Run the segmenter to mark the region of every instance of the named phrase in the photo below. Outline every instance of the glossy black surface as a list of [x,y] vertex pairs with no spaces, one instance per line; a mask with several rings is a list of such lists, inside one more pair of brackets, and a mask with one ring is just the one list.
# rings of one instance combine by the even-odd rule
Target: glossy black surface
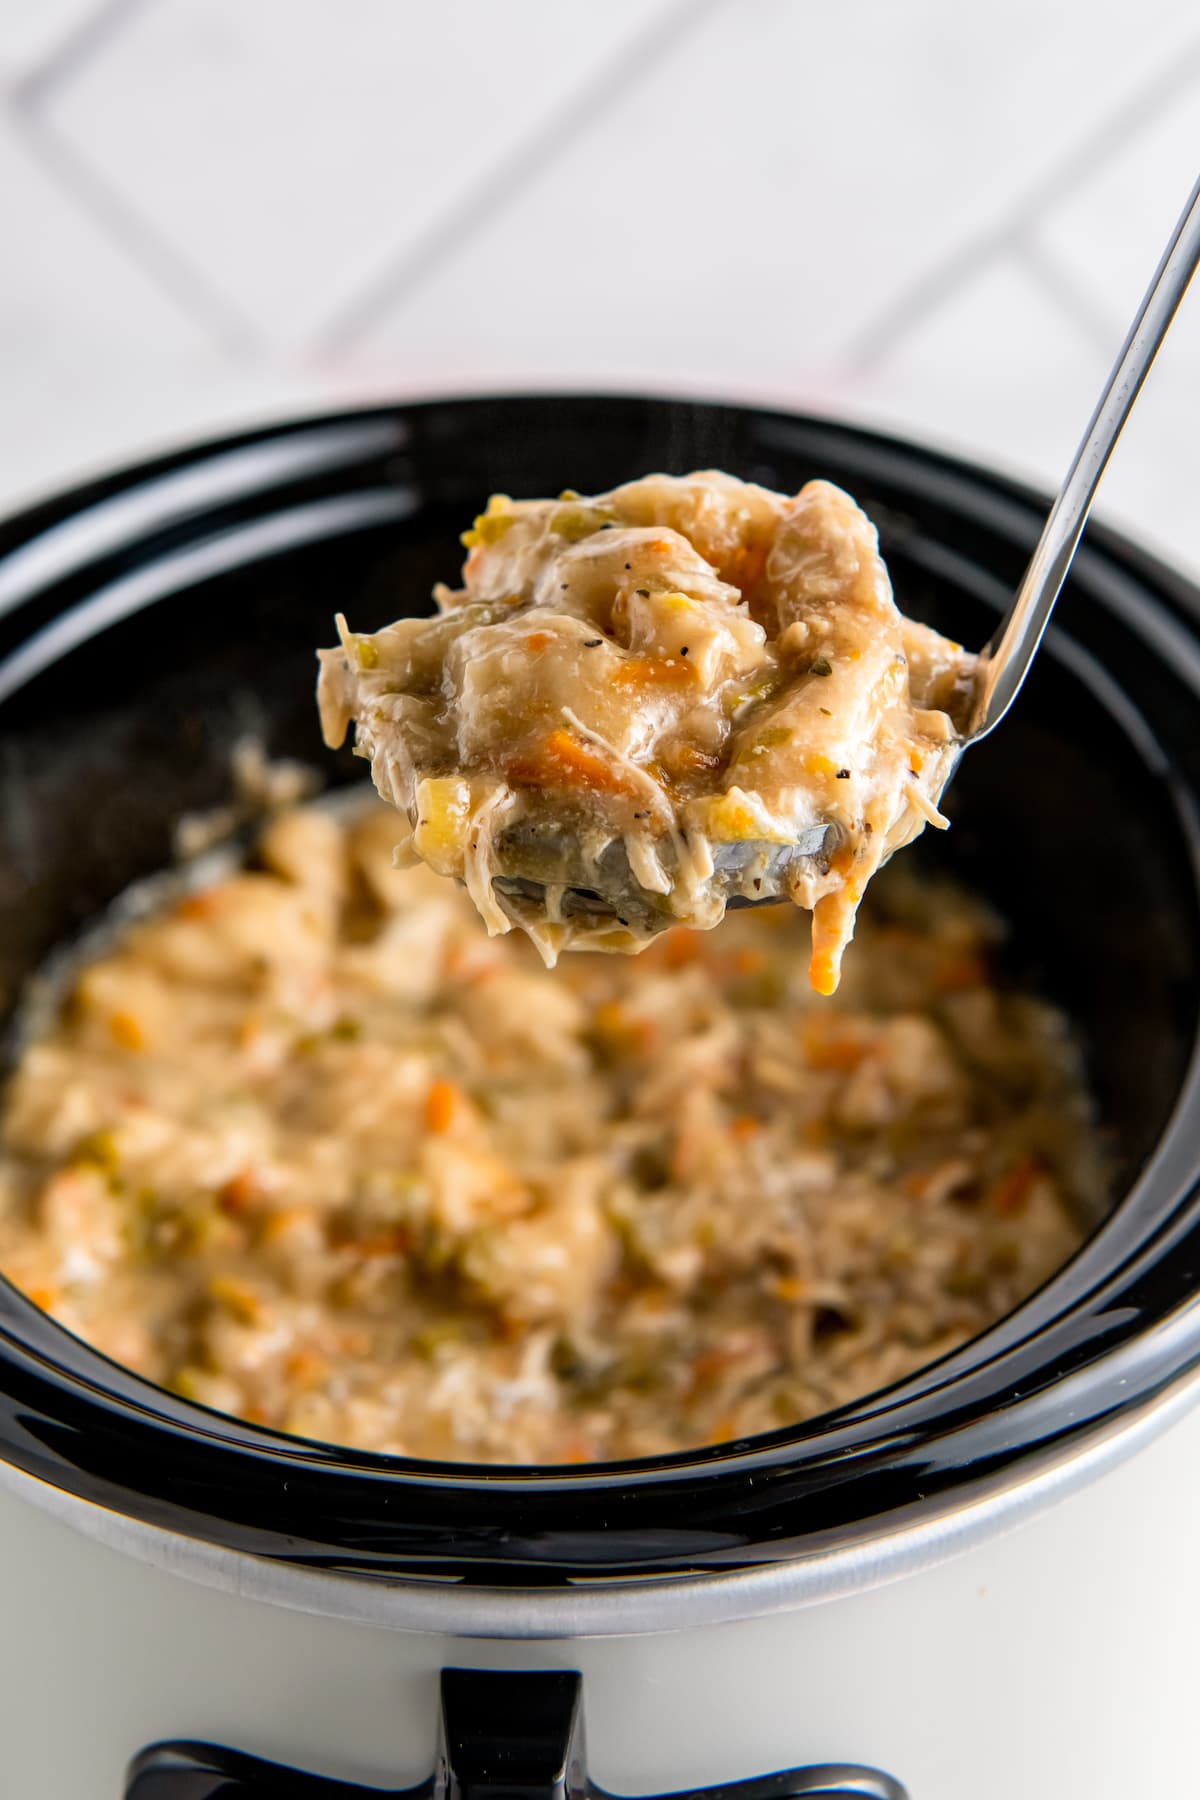
[[[1149,1404],[1200,1362],[1200,1325],[1192,1298],[1200,1268],[1200,1103],[1193,1088],[1179,1109],[1197,1029],[1200,661],[1194,591],[1119,540],[1093,531],[1081,552],[1048,647],[1010,723],[966,758],[951,793],[956,828],[925,851],[990,894],[1015,925],[1015,958],[1079,1017],[1128,1196],[1067,1269],[1006,1322],[930,1371],[804,1428],[652,1463],[546,1470],[422,1464],[307,1444],[206,1413],[104,1362],[0,1283],[0,1452],[19,1467],[130,1515],[264,1555],[321,1566],[530,1585],[626,1574],[730,1570],[853,1539],[1008,1481]],[[321,760],[312,700],[312,645],[328,640],[334,610],[379,625],[456,566],[458,529],[493,486],[519,493],[601,488],[647,469],[716,465],[785,489],[816,473],[842,481],[875,516],[902,604],[966,642],[982,642],[1040,529],[1041,503],[1018,488],[953,460],[849,428],[759,411],[639,400],[553,398],[434,403],[309,422],[187,453],[54,501],[0,531],[0,1000],[9,1001],[29,969],[133,879],[167,862],[172,819],[225,797],[230,732],[255,728],[274,752]],[[355,772],[346,756],[327,759],[334,780]]]
[[[368,1795],[380,1800],[617,1800],[589,1780],[586,1767],[581,1678],[575,1671],[506,1672],[447,1669],[441,1675],[441,1728],[437,1765],[432,1778],[408,1789],[385,1790],[320,1778],[214,1745],[184,1743],[155,1745],[139,1756],[130,1771],[125,1800],[367,1800]],[[837,1764],[790,1770],[707,1788],[684,1790],[657,1800],[852,1800],[907,1800],[906,1790],[886,1775],[859,1765]]]

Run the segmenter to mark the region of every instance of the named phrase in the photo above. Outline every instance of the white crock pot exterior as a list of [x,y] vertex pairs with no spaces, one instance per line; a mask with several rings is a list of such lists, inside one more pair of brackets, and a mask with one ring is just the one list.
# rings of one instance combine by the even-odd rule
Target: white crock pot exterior
[[[262,1597],[261,1566],[220,1552],[196,1560],[195,1546],[86,1507],[5,1468],[0,1496],[0,1793],[8,1800],[121,1800],[129,1758],[154,1740],[192,1737],[242,1749],[300,1768],[389,1789],[423,1780],[433,1767],[440,1667],[577,1668],[583,1672],[590,1775],[607,1789],[640,1796],[811,1763],[849,1761],[879,1767],[904,1783],[912,1800],[1097,1800],[1200,1791],[1194,1739],[1194,1619],[1200,1615],[1200,1414],[1189,1393],[1176,1395],[1154,1415],[1039,1486],[1032,1506],[989,1507],[977,1527],[927,1540],[874,1576],[849,1569],[767,1616],[705,1622],[704,1583],[683,1628],[616,1636],[539,1637],[537,1597],[525,1601],[524,1637],[477,1636],[465,1594],[453,1632],[430,1629],[440,1604],[431,1590],[390,1590],[330,1576],[279,1582],[279,1600]],[[369,1590],[375,1624],[304,1609],[313,1603],[352,1613]],[[761,1588],[744,1589],[748,1606],[781,1604]],[[664,1594],[663,1626],[689,1609]],[[729,1612],[733,1583],[716,1610]]]

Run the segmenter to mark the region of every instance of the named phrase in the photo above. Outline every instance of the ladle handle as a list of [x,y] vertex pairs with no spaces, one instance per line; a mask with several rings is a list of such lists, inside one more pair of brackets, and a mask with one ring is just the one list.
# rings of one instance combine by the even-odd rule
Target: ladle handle
[[1023,684],[1073,560],[1094,497],[1112,451],[1200,259],[1200,184],[1198,180],[1172,234],[1049,514],[1041,536],[1010,607],[982,655],[974,704],[966,736],[969,741],[985,736],[1001,721]]

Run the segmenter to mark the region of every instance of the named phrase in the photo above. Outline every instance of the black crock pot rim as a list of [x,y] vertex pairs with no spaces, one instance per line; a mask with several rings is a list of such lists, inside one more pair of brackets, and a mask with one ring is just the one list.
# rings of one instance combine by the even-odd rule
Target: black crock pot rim
[[[29,1473],[121,1512],[260,1555],[380,1573],[543,1583],[750,1567],[814,1547],[827,1529],[883,1528],[924,1492],[951,1489],[962,1497],[1011,1480],[1121,1414],[1142,1409],[1200,1364],[1200,1317],[1183,1286],[1162,1288],[1163,1243],[1192,1237],[1200,1207],[1193,1147],[1172,1206],[1158,1209],[1155,1246],[1144,1244],[1027,1335],[1022,1318],[1069,1286],[1082,1252],[1014,1314],[920,1375],[800,1427],[733,1444],[633,1463],[539,1469],[419,1462],[343,1450],[255,1428],[178,1399],[106,1361],[9,1288],[0,1298],[0,1382],[7,1404],[0,1425],[0,1454]],[[822,436],[948,479],[959,502],[994,511],[998,499],[1025,511],[1034,529],[1046,502],[1033,489],[955,456],[845,422],[692,398],[550,394],[434,398],[307,416],[182,448],[37,503],[0,528],[0,556],[111,499],[262,442],[384,421],[550,407],[629,409],[732,416],[792,435]],[[1090,532],[1084,560],[1136,584],[1187,625],[1198,602],[1184,578],[1108,529]],[[1144,1191],[1187,1128],[1178,1110],[1136,1192]],[[1074,1371],[1087,1372],[1085,1401],[1064,1418],[1055,1398]],[[1194,1097],[1199,1072],[1193,1063],[1186,1090]],[[1198,834],[1180,822],[1194,853]],[[484,1511],[461,1504],[474,1494]]]

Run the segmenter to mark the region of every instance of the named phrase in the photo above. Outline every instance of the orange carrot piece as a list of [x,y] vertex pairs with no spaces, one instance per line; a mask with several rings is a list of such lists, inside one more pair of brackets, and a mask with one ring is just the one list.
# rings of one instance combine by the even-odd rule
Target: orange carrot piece
[[427,1132],[441,1134],[449,1130],[460,1112],[463,1100],[462,1092],[453,1081],[439,1077],[433,1082],[426,1095],[424,1111],[424,1121]]
[[110,1033],[114,1041],[120,1048],[133,1052],[139,1052],[146,1048],[146,1037],[141,1025],[136,1016],[127,1010],[118,1010],[110,1015],[108,1021]]
[[682,659],[653,657],[631,657],[614,664],[610,678],[614,686],[633,688],[659,687],[684,688],[695,685],[697,678],[694,665]]
[[217,1201],[222,1210],[232,1216],[240,1216],[250,1208],[258,1192],[256,1179],[252,1169],[243,1169],[233,1176],[218,1190]]
[[734,1117],[730,1123],[729,1131],[732,1138],[736,1141],[745,1141],[757,1135],[761,1129],[761,1121],[752,1114],[741,1114]]
[[1035,1156],[1026,1155],[995,1185],[989,1196],[990,1208],[1001,1217],[1014,1217],[1024,1212],[1032,1189],[1043,1173],[1042,1165]]
[[582,788],[601,793],[630,793],[632,785],[619,769],[613,767],[603,756],[562,729],[556,729],[549,734],[532,756],[514,759],[506,768],[507,779],[515,785],[539,788]]

